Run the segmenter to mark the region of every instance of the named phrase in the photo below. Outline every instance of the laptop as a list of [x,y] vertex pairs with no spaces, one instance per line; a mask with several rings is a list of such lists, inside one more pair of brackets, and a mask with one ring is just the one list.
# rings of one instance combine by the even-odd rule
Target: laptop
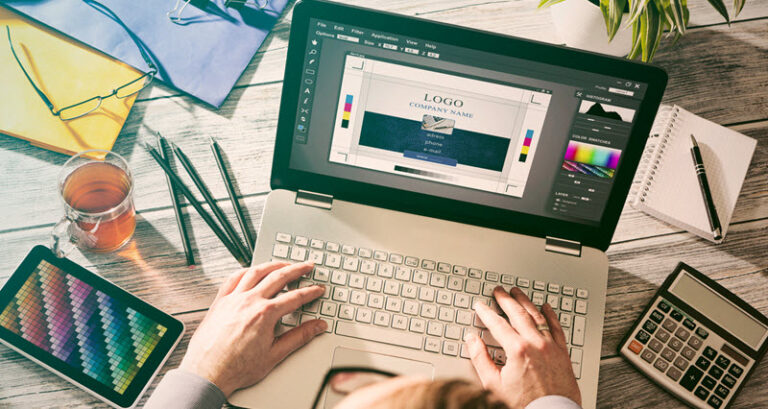
[[666,84],[666,73],[657,67],[537,42],[329,2],[301,1],[294,8],[271,180],[252,263],[274,260],[315,261],[315,271],[285,289],[321,283],[328,289],[322,298],[283,318],[276,331],[283,332],[310,319],[324,319],[330,330],[290,356],[257,385],[234,393],[229,401],[236,406],[259,408],[309,408],[325,374],[331,367],[355,365],[435,378],[477,379],[461,340],[467,332],[481,334],[497,364],[504,364],[506,356],[470,309],[475,301],[494,306],[491,292],[496,285],[521,287],[537,306],[547,302],[554,307],[566,332],[573,370],[581,390],[584,409],[596,406],[608,266],[606,254]]

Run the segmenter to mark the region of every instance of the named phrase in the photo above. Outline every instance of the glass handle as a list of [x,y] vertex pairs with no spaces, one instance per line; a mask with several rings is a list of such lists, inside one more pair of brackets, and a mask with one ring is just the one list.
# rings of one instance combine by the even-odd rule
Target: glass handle
[[75,235],[71,234],[71,230],[73,226],[73,221],[67,217],[63,217],[54,227],[51,233],[51,248],[55,255],[60,258],[66,257],[77,245],[77,240]]

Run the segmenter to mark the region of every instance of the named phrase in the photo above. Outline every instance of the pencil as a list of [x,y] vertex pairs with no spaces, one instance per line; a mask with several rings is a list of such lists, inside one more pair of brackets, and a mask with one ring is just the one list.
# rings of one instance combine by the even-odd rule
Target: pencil
[[[180,235],[182,239],[182,243],[185,254],[186,260],[188,266],[193,266],[195,263],[194,255],[191,248],[190,241],[178,196],[178,193],[168,174],[165,175],[168,186]],[[158,151],[160,155],[170,167],[171,165],[171,160],[169,154],[169,147],[166,139],[158,132],[157,137],[159,145]]]
[[217,224],[213,218],[202,206],[196,199],[191,191],[183,182],[180,178],[160,156],[156,150],[147,144],[142,144],[143,146],[168,176],[171,180],[212,230],[229,251],[238,261],[244,267],[249,266],[249,262],[243,257],[236,247],[232,244],[227,236]]
[[220,147],[218,143],[214,138],[210,137],[211,148],[214,154],[215,159],[221,175],[224,181],[239,224],[246,242],[247,247],[252,252],[254,248],[254,240],[246,223],[243,211],[238,200],[231,177],[226,167]]
[[231,241],[244,259],[248,259],[252,252],[247,250],[223,211],[218,205],[215,199],[187,156],[183,152],[179,147],[172,142],[170,142],[171,147],[176,156],[208,204]]

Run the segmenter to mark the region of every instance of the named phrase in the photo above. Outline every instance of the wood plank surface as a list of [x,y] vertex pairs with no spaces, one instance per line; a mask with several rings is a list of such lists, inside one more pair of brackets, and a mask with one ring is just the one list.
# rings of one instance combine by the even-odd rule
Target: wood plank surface
[[[748,1],[740,17],[729,28],[706,0],[690,0],[692,29],[675,47],[665,42],[655,62],[668,70],[671,80],[663,101],[678,104],[691,111],[758,139],[758,145],[725,243],[716,246],[626,206],[608,252],[610,265],[598,402],[600,408],[683,407],[676,400],[651,383],[615,354],[622,336],[679,260],[685,261],[735,292],[762,312],[768,314],[768,138],[768,0]],[[239,267],[200,218],[192,210],[190,218],[198,266],[186,267],[163,174],[138,144],[158,131],[179,144],[191,158],[225,210],[231,215],[231,208],[208,145],[209,135],[219,139],[237,180],[251,227],[257,228],[269,185],[269,178],[291,14],[288,9],[245,72],[220,110],[216,110],[159,83],[141,93],[113,150],[127,157],[136,181],[135,201],[139,214],[135,241],[121,251],[107,255],[75,252],[71,258],[169,313],[173,313],[187,324],[188,332],[162,373],[178,365],[185,350],[186,344],[225,277]],[[67,156],[34,148],[14,138],[0,135],[0,273],[2,284],[33,245],[47,243],[51,227],[62,214],[56,190],[57,175]],[[537,0],[395,0],[384,3],[372,0],[344,0],[350,3],[454,24],[557,43],[548,10],[536,10]],[[8,349],[0,345],[0,407],[105,407],[101,403]],[[735,409],[768,406],[768,364],[762,363],[734,405]]]

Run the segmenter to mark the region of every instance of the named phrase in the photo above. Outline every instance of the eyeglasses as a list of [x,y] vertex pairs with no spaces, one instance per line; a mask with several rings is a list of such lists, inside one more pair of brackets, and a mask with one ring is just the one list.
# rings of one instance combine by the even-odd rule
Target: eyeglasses
[[150,84],[157,72],[157,68],[151,61],[135,38],[131,34],[131,37],[141,52],[142,57],[149,67],[150,71],[133,80],[114,89],[106,95],[96,96],[56,110],[52,102],[38,87],[27,72],[20,60],[14,48],[9,26],[5,26],[11,51],[15,60],[27,79],[38,95],[46,105],[52,114],[63,121],[67,121],[79,118],[89,114],[93,112],[99,108],[103,100],[113,96],[119,99],[123,99],[135,94],[145,88]]
[[[362,388],[397,376],[396,374],[389,372],[371,368],[359,367],[339,367],[330,369],[326,374],[320,388],[315,398],[312,409],[322,409],[326,407],[332,407],[346,396],[355,391]],[[321,401],[326,403],[321,407]]]
[[[193,0],[177,0],[173,8],[166,13],[170,21],[181,26],[185,24],[184,19],[182,15],[185,9]],[[247,0],[225,0],[224,5],[226,7],[240,7],[247,4],[254,4],[260,11],[270,6],[270,0]]]

